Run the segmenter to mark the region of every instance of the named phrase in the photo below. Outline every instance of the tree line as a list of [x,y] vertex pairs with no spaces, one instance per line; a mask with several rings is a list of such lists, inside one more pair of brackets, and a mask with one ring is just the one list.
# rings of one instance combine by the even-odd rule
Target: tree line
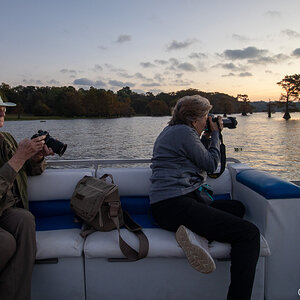
[[[243,109],[243,103],[237,100],[238,98],[223,93],[213,92],[203,92],[196,89],[190,89],[167,93],[160,93],[156,95],[150,92],[144,94],[136,93],[126,86],[116,92],[109,90],[99,89],[91,87],[87,90],[80,88],[76,90],[73,86],[55,87],[51,87],[21,86],[11,87],[3,82],[0,86],[0,92],[5,101],[15,102],[17,106],[10,109],[10,112],[16,114],[20,117],[24,114],[40,116],[84,117],[116,117],[140,115],[158,116],[169,115],[177,100],[184,96],[198,94],[209,99],[213,107],[212,113],[240,113]],[[250,106],[246,109],[250,112],[252,108]]]
[[[91,87],[87,90],[82,88],[76,89],[72,86],[56,87],[51,87],[21,86],[11,87],[5,83],[0,84],[0,95],[6,101],[15,102],[18,106],[11,108],[10,112],[18,115],[19,119],[23,114],[38,116],[84,117],[99,117],[104,118],[140,115],[158,116],[169,115],[177,100],[184,96],[198,94],[208,99],[213,106],[212,113],[219,114],[224,114],[241,113],[245,115],[254,111],[247,94],[239,94],[235,97],[223,93],[215,92],[205,92],[194,89],[188,89],[175,92],[166,93],[162,92],[156,95],[150,92],[145,93],[137,93],[133,91],[127,86],[115,92],[108,90]],[[277,84],[281,86],[286,93],[282,95],[281,100],[286,101],[286,110],[288,113],[289,107],[289,102],[295,100],[299,100],[300,80],[300,74],[287,75]]]

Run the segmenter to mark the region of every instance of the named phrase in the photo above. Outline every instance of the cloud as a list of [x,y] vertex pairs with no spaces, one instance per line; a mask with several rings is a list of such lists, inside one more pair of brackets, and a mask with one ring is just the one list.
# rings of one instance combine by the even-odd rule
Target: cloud
[[237,49],[238,50],[231,50],[229,49],[224,51],[223,54],[227,59],[237,60],[238,59],[243,60],[241,59],[246,59],[260,57],[269,52],[267,51],[269,50],[262,49],[258,49],[255,47],[248,47],[241,50]]
[[178,60],[175,58],[170,58],[169,60],[172,66],[177,66],[179,64],[179,60]]
[[142,73],[138,72],[134,74],[134,77],[140,79],[146,80],[147,79],[148,80]]
[[154,83],[143,83],[142,86],[145,87],[154,87],[161,86],[161,84],[157,82],[152,82]]
[[293,52],[292,55],[298,57],[300,57],[300,48],[296,48]]
[[241,71],[245,70],[245,67],[243,66],[238,66],[233,63],[219,63],[221,64],[214,65],[213,68],[218,67],[222,67],[224,69],[235,71]]
[[133,75],[131,75],[126,72],[119,72],[118,75],[125,78],[135,78],[148,81],[152,81],[152,79],[150,79],[143,75],[142,73],[138,72]]
[[24,79],[23,82],[24,84],[31,85],[43,85],[42,81],[41,80],[37,80],[31,79],[30,80]]
[[222,75],[222,77],[232,77],[236,76],[234,73],[230,72],[230,73],[226,75]]
[[140,65],[145,68],[150,68],[155,67],[155,65],[149,62],[141,62]]
[[300,38],[300,34],[297,32],[293,30],[289,29],[284,29],[286,30],[281,31],[281,33],[289,37],[290,38]]
[[154,79],[160,82],[163,82],[164,81],[164,77],[160,74],[155,74],[154,77]]
[[87,78],[80,78],[73,81],[73,83],[74,85],[87,86],[101,87],[105,87],[107,85],[102,81],[100,80],[94,81]]
[[258,65],[275,64],[276,64],[280,62],[288,60],[290,57],[284,54],[278,54],[273,56],[269,56],[259,57],[254,59],[250,59],[249,58],[248,63],[250,63]]
[[194,82],[190,80],[183,80],[177,79],[173,81],[172,80],[172,84],[173,84],[177,86],[189,86],[193,84]]
[[64,74],[69,74],[67,73],[72,74],[76,75],[77,74],[76,70],[68,69],[61,69],[60,72]]
[[127,72],[119,72],[118,75],[125,78],[132,78],[133,76],[128,74]]
[[167,46],[167,50],[169,51],[173,50],[177,50],[184,49],[188,47],[197,41],[196,39],[189,39],[191,40],[187,40],[183,42],[179,42],[174,40]]
[[230,73],[226,75],[222,75],[222,77],[236,77],[234,76],[243,77],[250,77],[254,75],[248,72],[244,72],[237,74],[235,74],[231,72]]
[[130,82],[124,82],[116,80],[109,80],[109,84],[112,86],[116,87],[120,87],[131,86],[129,87],[135,86],[135,84]]
[[190,63],[186,62],[184,63],[182,63],[177,66],[178,69],[186,71],[192,71],[192,72],[196,71],[196,67]]
[[123,43],[131,41],[131,36],[126,34],[122,34],[124,35],[119,35],[118,40],[117,38],[116,43]]
[[54,79],[51,80],[46,82],[49,84],[54,85],[60,85],[60,82]]
[[274,73],[270,70],[265,70],[265,73],[271,74]]
[[207,57],[207,55],[203,53],[199,52],[199,53],[194,52],[190,54],[189,57],[189,58],[194,59],[206,59]]
[[237,76],[242,77],[249,77],[254,75],[249,72],[243,72],[241,73]]
[[154,62],[161,65],[165,65],[168,64],[168,61],[164,60],[155,60]]
[[103,69],[99,64],[95,64],[93,70],[94,71],[99,72],[97,71],[102,71]]
[[105,66],[109,71],[114,72],[126,72],[126,70],[119,68],[117,68],[110,64],[105,64]]
[[268,11],[264,14],[271,17],[280,17],[281,16],[281,12],[279,11]]
[[250,40],[248,37],[237,34],[232,34],[232,38],[241,42],[246,42]]

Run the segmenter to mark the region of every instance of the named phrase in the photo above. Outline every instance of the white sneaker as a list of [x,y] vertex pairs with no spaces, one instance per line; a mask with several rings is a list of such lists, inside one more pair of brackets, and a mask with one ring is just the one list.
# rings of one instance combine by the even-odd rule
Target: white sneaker
[[176,233],[176,239],[178,243],[183,250],[191,266],[201,273],[209,273],[213,272],[216,268],[215,263],[209,252],[208,247],[208,240],[204,238],[194,234],[191,230],[182,225],[178,229]]

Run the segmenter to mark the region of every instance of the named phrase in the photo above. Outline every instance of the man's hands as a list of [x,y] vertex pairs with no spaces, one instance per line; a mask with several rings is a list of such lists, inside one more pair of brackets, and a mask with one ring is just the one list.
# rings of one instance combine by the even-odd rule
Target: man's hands
[[17,172],[21,169],[23,165],[27,160],[31,158],[35,161],[38,162],[42,160],[44,156],[53,155],[54,155],[52,149],[47,147],[44,140],[45,139],[45,135],[43,136],[39,136],[33,139],[25,139],[20,142],[16,151],[12,158],[8,162],[13,169]]

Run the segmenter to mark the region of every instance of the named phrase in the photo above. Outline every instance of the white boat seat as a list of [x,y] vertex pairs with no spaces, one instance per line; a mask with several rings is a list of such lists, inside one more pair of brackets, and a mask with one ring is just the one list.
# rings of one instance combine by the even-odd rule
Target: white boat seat
[[[118,234],[117,229],[109,232],[95,232],[87,237],[84,246],[84,253],[86,258],[123,258],[124,256],[119,248],[118,239]],[[176,257],[181,258],[186,257],[175,239],[175,233],[158,228],[145,228],[143,230],[149,241],[149,250],[148,257]],[[215,242],[210,243],[210,252],[213,258],[224,259],[230,258],[230,252],[231,248],[230,244]],[[138,250],[139,245],[137,237],[132,233],[125,229],[121,229],[121,234],[125,241],[136,250]],[[266,241],[261,235],[261,247],[260,256],[266,256],[270,255],[270,251]]]

